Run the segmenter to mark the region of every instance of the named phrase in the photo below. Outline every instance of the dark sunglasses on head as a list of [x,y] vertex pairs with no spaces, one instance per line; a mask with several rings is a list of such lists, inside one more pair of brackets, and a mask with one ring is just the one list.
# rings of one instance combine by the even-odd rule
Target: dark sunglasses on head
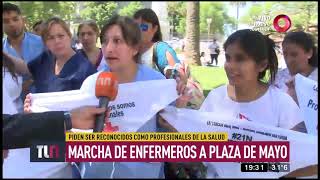
[[140,27],[141,31],[147,31],[148,29],[148,24],[146,24],[142,23],[141,25],[140,23]]

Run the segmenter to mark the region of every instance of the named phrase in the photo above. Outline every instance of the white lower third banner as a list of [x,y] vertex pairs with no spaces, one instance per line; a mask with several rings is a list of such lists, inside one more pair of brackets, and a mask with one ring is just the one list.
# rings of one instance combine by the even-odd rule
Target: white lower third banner
[[[228,140],[239,141],[290,141],[290,172],[303,167],[311,165],[318,164],[318,155],[317,136],[310,135],[298,132],[252,122],[235,120],[227,115],[208,112],[201,112],[196,110],[184,109],[179,109],[172,107],[167,107],[160,115],[179,132],[228,132]],[[214,177],[217,172],[219,177],[226,178],[277,178],[289,173],[287,172],[261,172],[257,173],[251,172],[241,172],[240,163],[220,162],[211,162],[205,163],[208,167],[208,177]]]

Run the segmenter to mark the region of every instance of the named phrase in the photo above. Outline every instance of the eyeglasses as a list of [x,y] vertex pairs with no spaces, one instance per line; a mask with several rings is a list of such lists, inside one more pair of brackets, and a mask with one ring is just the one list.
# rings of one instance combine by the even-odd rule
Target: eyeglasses
[[141,31],[148,31],[148,24],[143,23],[139,25],[141,26],[140,27]]

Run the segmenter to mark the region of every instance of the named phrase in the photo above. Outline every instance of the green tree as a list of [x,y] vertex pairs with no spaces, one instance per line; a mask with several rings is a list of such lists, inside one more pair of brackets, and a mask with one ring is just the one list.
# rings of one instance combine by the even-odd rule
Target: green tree
[[71,20],[72,22],[75,6],[75,2],[68,2],[58,1],[54,2],[36,1],[29,1],[31,2],[25,1],[6,1],[17,5],[18,5],[22,12],[22,13],[26,20],[26,26],[28,30],[31,30],[32,25],[36,22],[40,20],[46,20],[52,17],[56,16],[61,18],[67,22],[69,24]]
[[173,27],[173,33],[179,32],[178,33],[182,35],[186,34],[185,33],[186,21],[186,3],[184,2],[178,1],[180,2],[174,1],[167,3],[168,19],[170,23]]
[[134,13],[140,9],[144,8],[144,7],[141,2],[136,1],[132,1],[134,2],[131,2],[126,6],[121,9],[120,9],[118,14],[122,16],[126,16],[133,17]]
[[105,23],[108,19],[116,13],[117,4],[114,2],[109,2],[111,1],[106,2],[100,1],[102,2],[85,2],[85,9],[84,9],[80,12],[81,18],[86,19],[91,19],[96,21],[97,25],[101,28]]
[[[210,26],[210,34],[215,33],[217,33],[224,34],[223,25],[228,24],[232,24],[230,25],[235,26],[235,19],[232,17],[228,16],[227,12],[228,10],[223,3],[219,2],[200,2],[200,33],[207,33],[208,31],[207,18],[211,18],[212,22]],[[172,2],[168,2],[168,18],[171,25],[173,25],[175,30],[180,34],[184,35],[186,31],[186,2],[178,2],[174,1]]]
[[208,33],[208,25],[207,20],[208,18],[212,19],[212,21],[210,25],[210,31],[209,29],[210,34],[218,33],[223,34],[224,34],[223,24],[230,24],[233,26],[235,25],[235,21],[232,17],[228,17],[227,10],[224,4],[220,2],[201,2],[200,5],[200,32],[203,33]]
[[280,14],[284,14],[288,15],[291,20],[292,25],[291,29],[300,29],[306,31],[310,30],[307,28],[312,25],[318,25],[318,6],[317,2],[262,2],[264,3],[259,2],[259,3],[254,4],[240,20],[243,24],[244,23],[251,25],[260,20],[264,17],[269,17],[267,22],[270,27],[267,33],[276,31],[273,28],[273,21],[276,16]]

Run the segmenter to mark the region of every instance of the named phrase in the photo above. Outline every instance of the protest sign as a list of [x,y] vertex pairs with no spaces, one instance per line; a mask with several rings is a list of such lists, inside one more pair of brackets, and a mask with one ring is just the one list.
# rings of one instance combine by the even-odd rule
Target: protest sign
[[[290,169],[291,171],[310,165],[317,164],[318,151],[317,142],[317,137],[310,135],[294,131],[270,126],[252,121],[243,121],[235,120],[232,116],[225,114],[221,114],[213,112],[202,112],[194,110],[184,109],[179,109],[172,107],[167,107],[160,115],[170,124],[180,132],[227,132],[228,134],[229,140],[238,141],[290,141]],[[220,177],[224,178],[228,177],[233,178],[251,178],[255,177],[257,178],[270,177],[277,178],[287,174],[284,172],[262,172],[264,173],[241,172],[240,163],[216,162],[206,163],[208,167],[208,177],[214,177],[216,172]]]
[[315,81],[311,79],[305,77],[299,74],[298,73],[295,77],[295,89],[300,108],[303,114],[304,118],[304,122],[305,122],[308,134],[310,134],[317,135],[318,133],[318,128],[317,130],[318,124],[318,82]]

